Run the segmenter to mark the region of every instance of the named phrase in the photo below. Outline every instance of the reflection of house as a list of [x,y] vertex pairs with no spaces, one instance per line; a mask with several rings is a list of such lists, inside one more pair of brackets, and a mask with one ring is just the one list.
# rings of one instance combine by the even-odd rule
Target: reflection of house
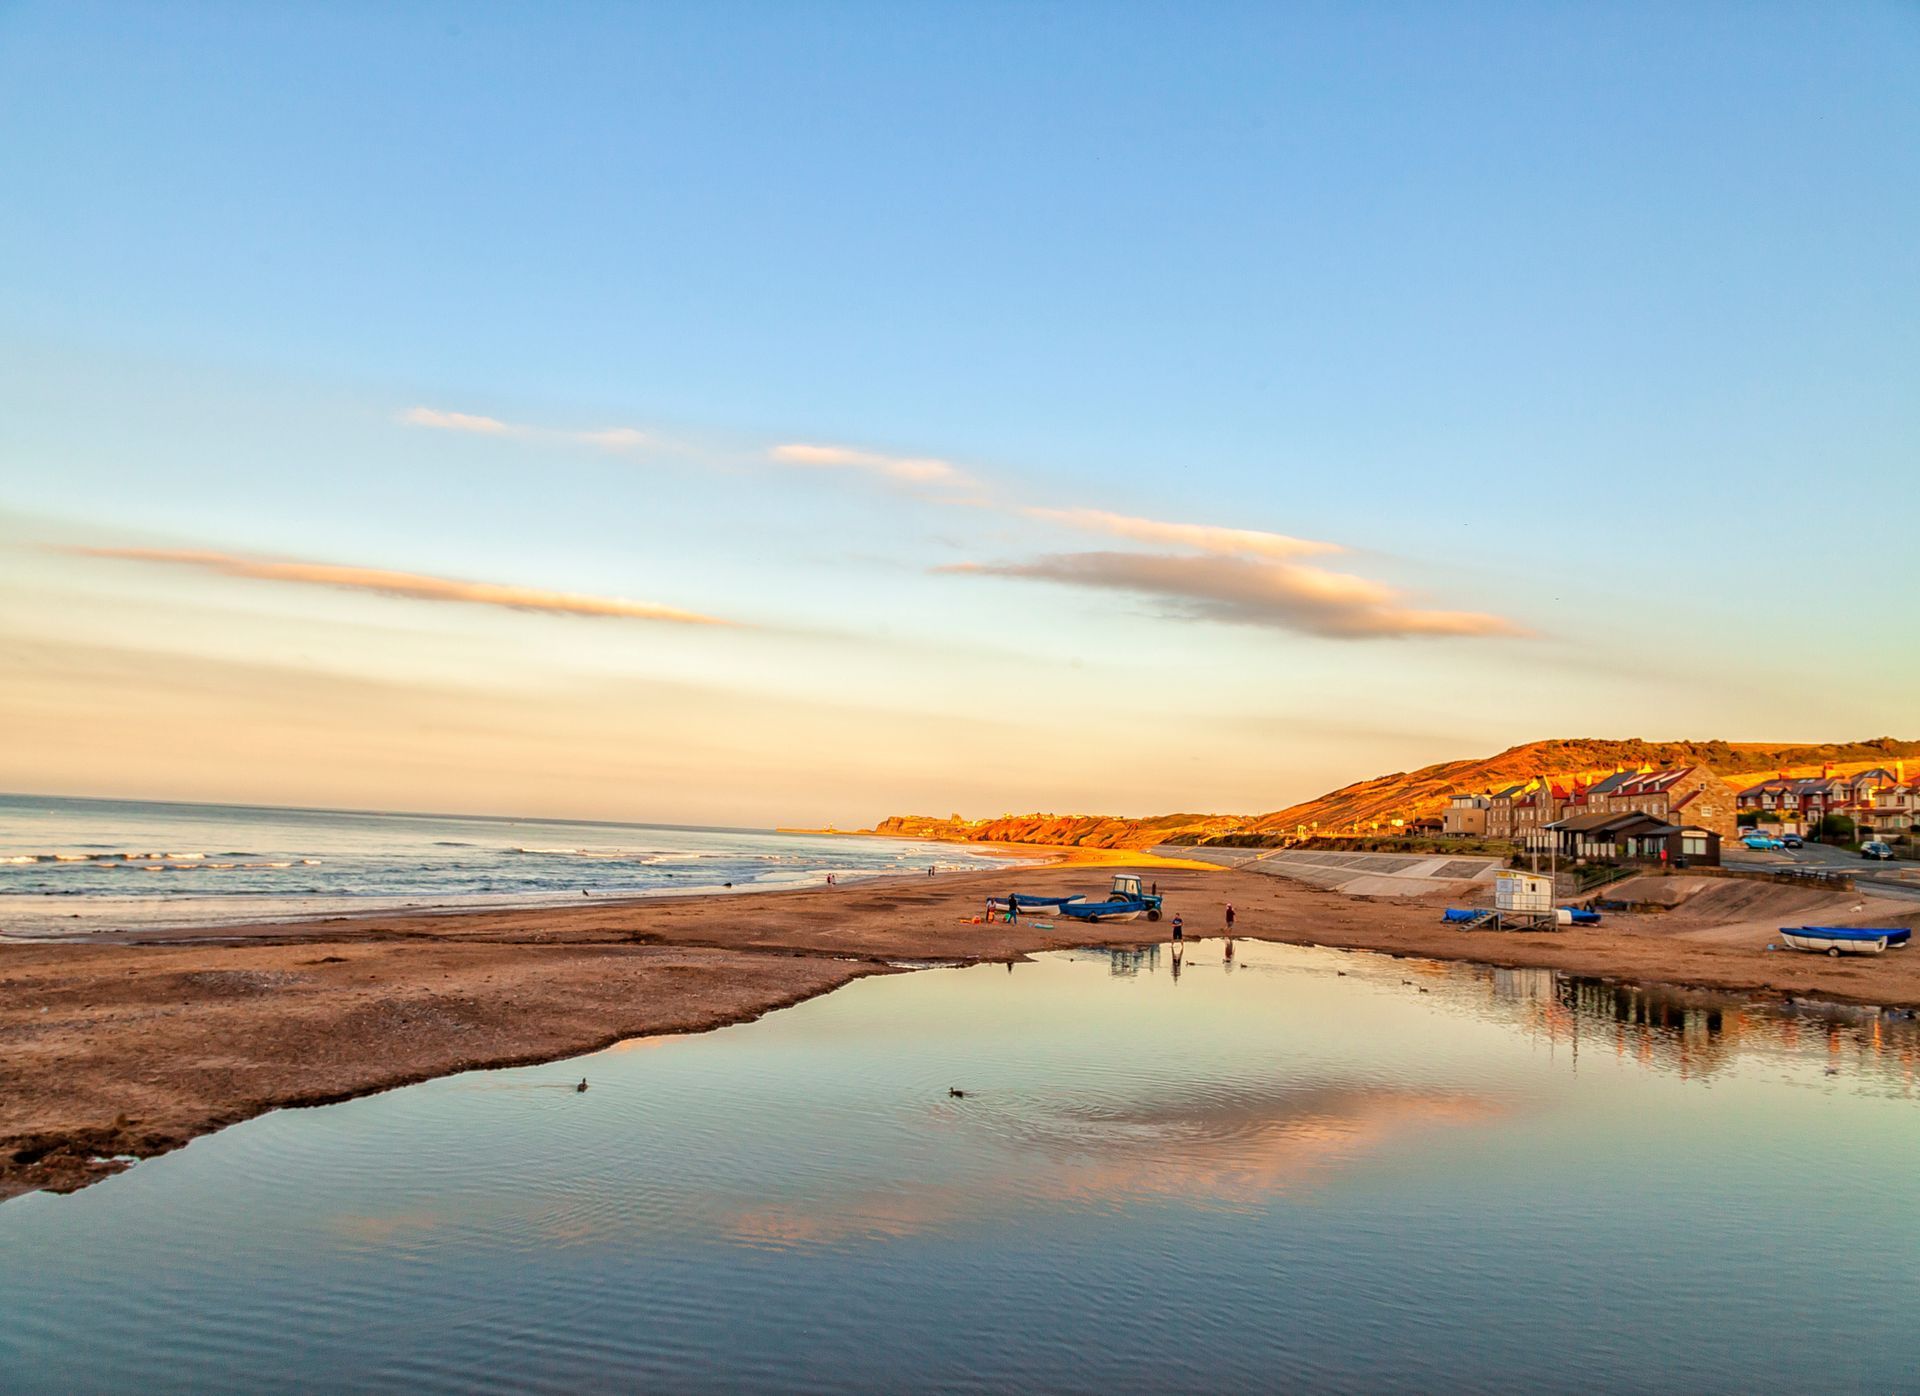
[[1716,831],[1695,825],[1677,825],[1643,811],[1608,812],[1604,810],[1569,816],[1546,827],[1544,833],[1563,858],[1574,860],[1672,862],[1683,859],[1693,866],[1718,866],[1721,861],[1721,835]]

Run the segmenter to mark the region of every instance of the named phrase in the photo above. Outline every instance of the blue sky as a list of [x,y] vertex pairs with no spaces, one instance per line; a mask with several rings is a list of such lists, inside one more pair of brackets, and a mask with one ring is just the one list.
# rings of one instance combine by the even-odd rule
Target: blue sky
[[[0,11],[0,180],[0,453],[13,726],[36,740],[0,783],[54,790],[670,818],[861,821],[896,808],[1268,809],[1349,779],[1552,734],[1831,739],[1913,733],[1920,421],[1920,12],[1908,5],[1732,6],[25,6]],[[243,569],[234,560],[349,568],[662,605],[735,623],[706,628]],[[145,710],[203,744],[102,743]],[[1316,545],[1167,532],[1194,524]]]

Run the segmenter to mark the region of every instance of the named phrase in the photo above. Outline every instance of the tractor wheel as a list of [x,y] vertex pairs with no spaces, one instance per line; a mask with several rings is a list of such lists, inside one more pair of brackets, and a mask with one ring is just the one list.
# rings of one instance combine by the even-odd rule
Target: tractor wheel
[[1157,908],[1150,908],[1147,914],[1149,920],[1157,922],[1161,919],[1161,911]]

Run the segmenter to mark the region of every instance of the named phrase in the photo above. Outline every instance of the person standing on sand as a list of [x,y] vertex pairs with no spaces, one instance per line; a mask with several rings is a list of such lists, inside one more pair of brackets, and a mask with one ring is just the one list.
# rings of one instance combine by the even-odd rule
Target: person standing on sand
[[1183,919],[1176,914],[1172,922],[1172,938],[1175,943],[1183,943]]
[[1225,907],[1224,917],[1226,930],[1230,936],[1234,926],[1236,913],[1232,904],[1228,903]]

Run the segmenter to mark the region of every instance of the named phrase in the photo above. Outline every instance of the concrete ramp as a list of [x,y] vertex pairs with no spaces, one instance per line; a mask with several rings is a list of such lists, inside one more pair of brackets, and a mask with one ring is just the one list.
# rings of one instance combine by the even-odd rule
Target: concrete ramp
[[1491,882],[1494,872],[1504,865],[1501,859],[1482,856],[1469,857],[1425,854],[1350,853],[1315,850],[1281,850],[1238,848],[1168,848],[1164,852],[1237,869],[1293,879],[1348,895],[1419,897],[1461,882]]

